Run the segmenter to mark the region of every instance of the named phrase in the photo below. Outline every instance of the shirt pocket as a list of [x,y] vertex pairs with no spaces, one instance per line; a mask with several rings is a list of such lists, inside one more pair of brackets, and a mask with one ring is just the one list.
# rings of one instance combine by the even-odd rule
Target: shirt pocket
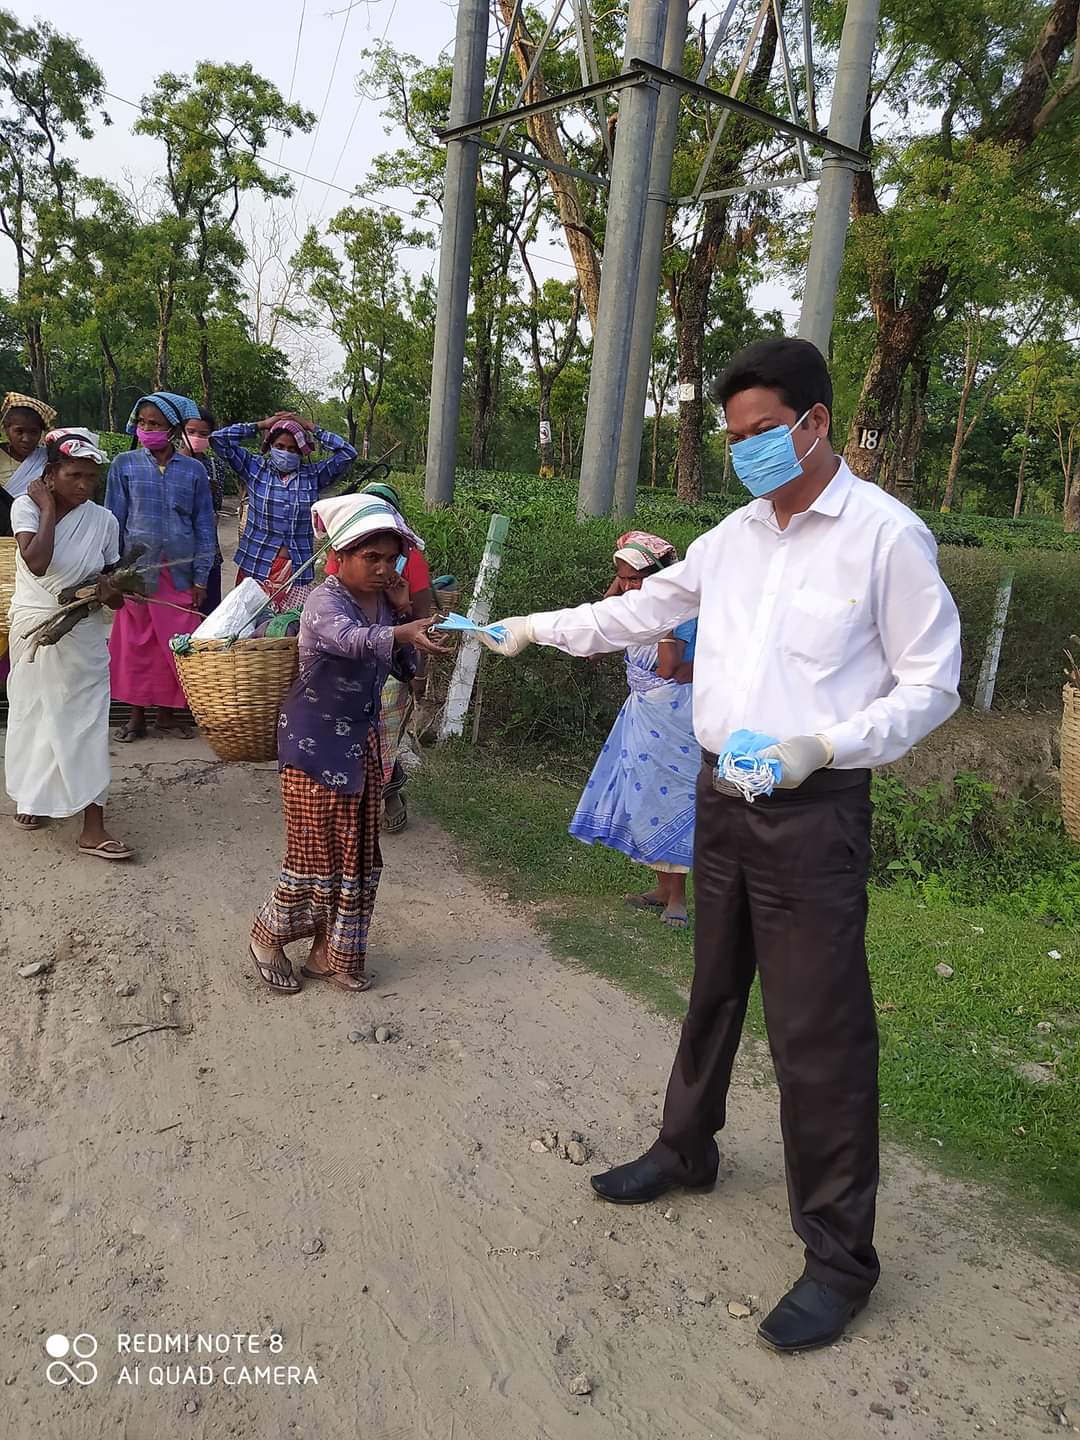
[[172,496],[172,508],[175,514],[185,521],[191,522],[194,512],[194,503],[195,487],[191,481],[186,480],[175,484]]
[[834,669],[843,661],[849,649],[859,609],[857,599],[837,596],[804,586],[790,595],[783,625],[781,646],[784,651],[801,662],[811,664],[820,669]]

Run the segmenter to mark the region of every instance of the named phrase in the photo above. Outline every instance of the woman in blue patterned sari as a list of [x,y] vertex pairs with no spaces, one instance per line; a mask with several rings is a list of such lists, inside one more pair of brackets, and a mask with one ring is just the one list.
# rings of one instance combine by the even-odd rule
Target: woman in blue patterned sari
[[[570,825],[570,833],[588,844],[597,843],[616,849],[656,872],[655,889],[625,897],[631,907],[660,911],[662,921],[675,929],[687,927],[686,878],[692,864],[696,781],[702,760],[692,727],[692,675],[697,622],[692,620],[655,644],[630,647],[624,656],[629,693],[597,760]],[[633,530],[620,538],[614,557],[617,572],[608,596],[639,588],[649,577],[678,559],[674,547],[662,538]]]

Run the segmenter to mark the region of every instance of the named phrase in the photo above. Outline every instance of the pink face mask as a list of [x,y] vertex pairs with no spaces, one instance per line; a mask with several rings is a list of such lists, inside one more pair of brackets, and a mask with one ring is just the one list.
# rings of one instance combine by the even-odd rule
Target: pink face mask
[[140,445],[150,450],[164,450],[170,443],[171,438],[169,430],[152,430],[137,425],[136,432],[136,437]]
[[197,455],[207,453],[210,447],[209,437],[200,435],[194,435],[188,434],[185,436],[187,445],[191,453]]

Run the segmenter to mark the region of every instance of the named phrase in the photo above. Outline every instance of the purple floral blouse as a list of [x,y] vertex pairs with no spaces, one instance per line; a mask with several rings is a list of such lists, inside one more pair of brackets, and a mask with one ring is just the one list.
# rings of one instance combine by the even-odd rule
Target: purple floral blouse
[[368,616],[336,577],[330,577],[312,593],[303,608],[299,637],[299,675],[284,702],[279,723],[278,768],[295,767],[328,788],[346,794],[361,794],[365,788],[368,733],[378,723],[383,685],[391,673],[407,682],[416,671],[416,654],[411,647],[394,647],[394,625],[401,622],[383,599],[376,613]]

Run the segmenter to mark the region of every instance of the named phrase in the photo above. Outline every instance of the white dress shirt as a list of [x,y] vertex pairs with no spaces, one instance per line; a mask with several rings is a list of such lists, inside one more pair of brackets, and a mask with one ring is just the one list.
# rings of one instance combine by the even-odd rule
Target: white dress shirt
[[660,638],[686,619],[699,616],[694,672],[694,729],[703,749],[721,753],[731,732],[745,727],[783,740],[795,735],[822,734],[833,744],[833,768],[875,767],[898,759],[957,710],[961,628],[956,606],[938,571],[934,537],[911,510],[873,484],[859,480],[842,460],[834,477],[812,506],[780,530],[770,499],[755,500],[694,541],[683,561],[646,579],[640,590],[589,605],[532,616],[536,641],[579,656],[619,650],[629,644]]

